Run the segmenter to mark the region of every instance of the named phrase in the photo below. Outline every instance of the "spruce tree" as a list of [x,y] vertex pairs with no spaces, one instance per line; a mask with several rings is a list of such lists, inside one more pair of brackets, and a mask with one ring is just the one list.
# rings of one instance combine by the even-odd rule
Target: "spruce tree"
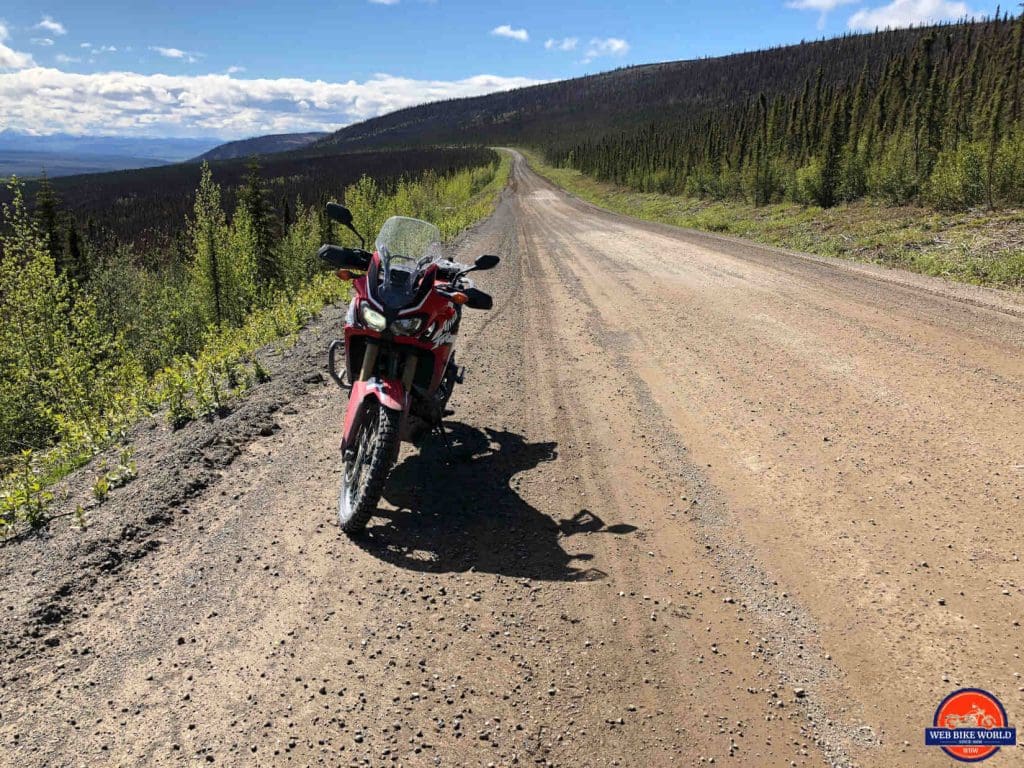
[[35,218],[46,247],[57,265],[59,271],[61,268],[62,240],[59,221],[59,202],[50,180],[44,172],[40,180],[38,189],[35,196]]
[[257,285],[262,289],[270,288],[279,282],[281,275],[273,247],[276,222],[272,209],[267,201],[258,161],[254,158],[249,164],[245,184],[240,193],[240,207],[244,209],[248,217],[252,232]]
[[227,254],[227,222],[221,203],[221,189],[213,180],[212,173],[208,163],[203,162],[200,183],[196,193],[193,220],[189,223],[193,249],[193,278],[199,297],[201,309],[209,322],[219,326],[227,320],[230,301],[226,291],[231,282]]

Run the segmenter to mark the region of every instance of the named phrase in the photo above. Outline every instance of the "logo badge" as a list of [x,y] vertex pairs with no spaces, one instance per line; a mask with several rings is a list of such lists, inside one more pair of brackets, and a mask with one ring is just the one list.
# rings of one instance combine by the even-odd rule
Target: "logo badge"
[[1010,727],[1005,709],[999,700],[989,692],[975,688],[966,688],[955,691],[944,699],[936,710],[932,727],[925,730],[925,746],[939,746],[950,756],[961,762],[980,762],[994,756],[1002,746],[1016,746],[1016,729]]

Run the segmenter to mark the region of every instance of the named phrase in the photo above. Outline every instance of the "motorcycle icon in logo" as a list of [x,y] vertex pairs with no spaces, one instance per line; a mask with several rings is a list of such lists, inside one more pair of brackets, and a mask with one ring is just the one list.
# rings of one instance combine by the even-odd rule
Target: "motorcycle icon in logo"
[[925,729],[925,746],[940,746],[950,757],[963,762],[980,762],[994,756],[1002,746],[1014,746],[1016,742],[1016,729],[1009,726],[1007,714],[999,699],[987,691],[975,688],[966,688],[954,692],[945,698],[936,709],[932,727]]
[[943,725],[948,729],[967,728],[981,728],[990,729],[996,727],[997,723],[996,717],[990,714],[983,708],[974,703],[969,714],[962,714],[950,713],[945,716]]

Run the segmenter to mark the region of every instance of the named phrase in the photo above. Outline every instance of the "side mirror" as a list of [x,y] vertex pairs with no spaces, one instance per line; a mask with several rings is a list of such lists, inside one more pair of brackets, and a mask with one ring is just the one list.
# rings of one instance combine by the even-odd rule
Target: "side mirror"
[[497,266],[500,261],[500,257],[493,255],[485,255],[478,256],[474,263],[474,269],[479,270],[488,270]]
[[351,212],[347,207],[335,202],[329,202],[326,206],[326,214],[330,220],[341,224],[353,232],[359,239],[363,248],[365,248],[365,240],[362,235],[358,232],[353,225],[353,216]]
[[347,227],[351,227],[353,220],[353,216],[351,212],[347,207],[335,202],[329,202],[326,206],[326,211],[328,218]]

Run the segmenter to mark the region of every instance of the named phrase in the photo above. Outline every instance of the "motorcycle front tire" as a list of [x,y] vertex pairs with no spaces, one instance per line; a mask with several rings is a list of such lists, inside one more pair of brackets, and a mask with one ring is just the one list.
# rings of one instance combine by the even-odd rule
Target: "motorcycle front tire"
[[398,449],[401,412],[383,406],[374,399],[367,403],[368,411],[356,436],[350,458],[343,460],[343,474],[339,496],[339,525],[346,534],[353,535],[363,531],[376,509],[383,492]]

